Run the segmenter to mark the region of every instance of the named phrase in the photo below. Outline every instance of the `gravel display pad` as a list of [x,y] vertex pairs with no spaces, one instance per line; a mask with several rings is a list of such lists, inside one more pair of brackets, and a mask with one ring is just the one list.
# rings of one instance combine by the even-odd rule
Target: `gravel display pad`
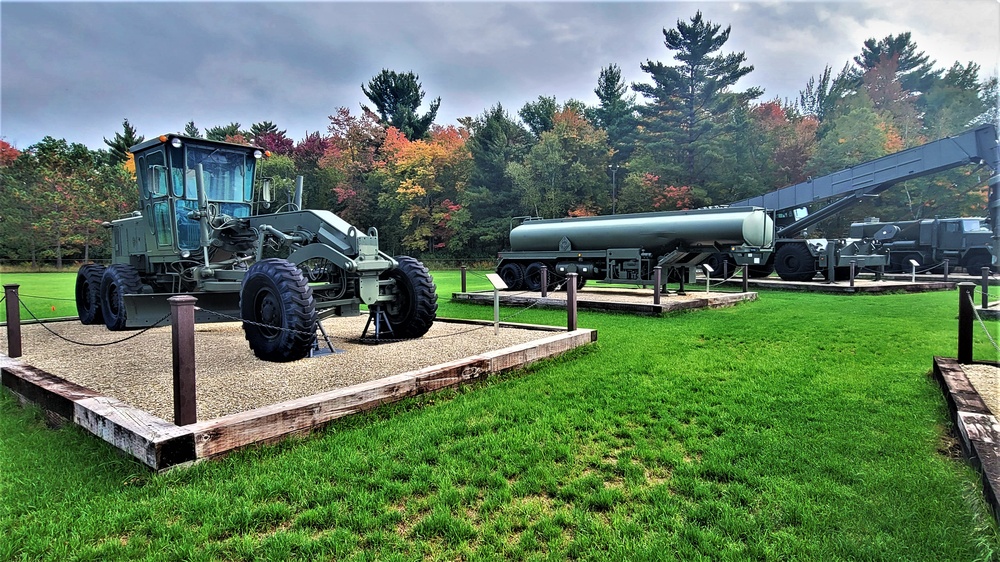
[[[368,316],[326,319],[323,325],[335,349],[343,352],[286,363],[272,363],[258,360],[249,348],[240,323],[197,324],[195,333],[198,419],[205,420],[348,386],[540,339],[553,333],[534,329],[502,327],[496,336],[493,327],[437,320],[424,338],[374,345],[358,342]],[[165,420],[173,420],[171,333],[169,326],[152,329],[125,342],[99,347],[85,346],[67,342],[38,325],[23,325],[23,362],[141,409]],[[136,332],[110,332],[103,326],[84,326],[76,322],[47,323],[48,328],[62,337],[86,344],[97,344],[117,341]],[[6,350],[6,333],[0,329],[0,346]]]
[[996,416],[1000,413],[1000,366],[983,364],[963,364],[962,368],[965,372],[969,380],[992,413]]

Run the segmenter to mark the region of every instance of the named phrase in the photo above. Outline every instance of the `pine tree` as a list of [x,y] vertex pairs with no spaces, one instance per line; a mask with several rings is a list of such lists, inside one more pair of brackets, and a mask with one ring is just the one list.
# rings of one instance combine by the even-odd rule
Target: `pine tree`
[[441,101],[440,96],[431,102],[428,112],[421,116],[416,113],[425,95],[417,75],[412,72],[400,73],[384,69],[366,85],[362,85],[362,91],[375,107],[374,111],[362,104],[363,111],[378,114],[381,124],[394,127],[403,133],[409,140],[419,140],[426,137],[435,119]]
[[622,78],[620,68],[614,63],[600,70],[597,87],[594,91],[599,100],[599,104],[592,112],[594,125],[607,131],[609,143],[616,152],[612,157],[612,164],[620,165],[628,160],[635,146],[637,121],[635,98],[634,94],[626,95],[629,87]]
[[113,164],[120,164],[126,160],[131,147],[142,142],[144,137],[136,134],[136,130],[129,122],[127,118],[123,120],[123,132],[115,134],[114,138],[110,141],[106,138],[103,139],[105,144],[110,148],[109,161]]
[[745,66],[745,53],[716,54],[729,39],[730,28],[704,20],[700,11],[688,23],[678,20],[676,29],[663,30],[665,46],[672,52],[679,65],[671,66],[649,60],[640,66],[653,79],[653,84],[633,84],[633,89],[651,101],[640,109],[646,131],[644,140],[648,150],[666,164],[662,172],[669,183],[692,186],[698,185],[709,190],[715,182],[711,168],[727,156],[723,141],[732,128],[729,117],[734,108],[743,107],[763,93],[756,86],[740,93],[732,90],[736,82],[754,69],[752,65]]

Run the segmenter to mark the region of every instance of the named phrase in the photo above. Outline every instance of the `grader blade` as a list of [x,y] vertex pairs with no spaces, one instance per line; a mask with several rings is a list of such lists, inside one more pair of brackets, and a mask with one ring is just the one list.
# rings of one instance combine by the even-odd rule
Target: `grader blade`
[[[127,294],[123,296],[127,316],[126,327],[131,328],[141,328],[156,325],[170,325],[171,306],[167,299],[177,294],[163,293],[153,294]],[[195,322],[200,323],[239,321],[240,316],[239,293],[221,293],[199,292],[189,294],[197,299],[195,313]]]

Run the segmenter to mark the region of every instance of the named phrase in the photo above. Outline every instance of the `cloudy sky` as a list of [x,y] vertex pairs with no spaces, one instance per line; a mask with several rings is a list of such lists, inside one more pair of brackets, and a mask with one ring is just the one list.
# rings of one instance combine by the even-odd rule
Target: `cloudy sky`
[[101,149],[126,118],[146,137],[181,130],[191,119],[202,129],[237,121],[247,128],[254,122],[271,120],[297,141],[308,132],[326,131],[329,115],[342,105],[356,113],[366,100],[360,87],[383,69],[417,73],[429,100],[441,96],[438,124],[455,124],[458,117],[479,115],[499,101],[511,114],[540,95],[597,103],[593,92],[601,68],[616,63],[630,83],[649,81],[638,65],[648,60],[675,64],[663,43],[663,30],[702,11],[707,20],[733,28],[724,52],[743,51],[755,69],[739,86],[763,86],[766,99],[794,99],[808,80],[829,65],[836,71],[861,51],[863,40],[910,31],[916,44],[942,67],[971,60],[983,66],[982,76],[996,75],[1000,48],[1000,0],[915,0],[694,2],[449,2],[308,2],[53,3],[0,1],[0,137],[22,149],[49,135]]

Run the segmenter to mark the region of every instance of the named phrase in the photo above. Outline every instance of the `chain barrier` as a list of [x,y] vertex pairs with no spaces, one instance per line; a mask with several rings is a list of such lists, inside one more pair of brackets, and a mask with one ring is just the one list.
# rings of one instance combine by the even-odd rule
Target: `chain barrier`
[[971,305],[974,316],[980,325],[992,345],[997,352],[1000,353],[1000,346],[994,339],[992,335],[989,331],[985,323],[976,310],[976,306],[971,294],[968,297]]
[[50,328],[29,309],[19,297],[20,305],[24,308],[33,319],[47,331],[58,338],[72,344],[89,347],[103,347],[118,344],[132,339],[139,336],[156,327],[160,327],[161,323],[170,318],[171,315],[169,313],[160,319],[152,325],[145,328],[135,333],[121,339],[115,341],[103,343],[97,343],[81,342],[73,340],[55,332]]
[[[737,271],[739,271],[741,267],[735,267],[732,272],[726,277],[714,283],[710,282],[709,286],[712,287],[719,286],[732,280],[736,275]],[[711,279],[711,277],[708,278]]]
[[32,298],[44,300],[49,300],[70,301],[75,301],[75,298],[69,298],[51,297],[30,295],[19,293],[20,297]]

